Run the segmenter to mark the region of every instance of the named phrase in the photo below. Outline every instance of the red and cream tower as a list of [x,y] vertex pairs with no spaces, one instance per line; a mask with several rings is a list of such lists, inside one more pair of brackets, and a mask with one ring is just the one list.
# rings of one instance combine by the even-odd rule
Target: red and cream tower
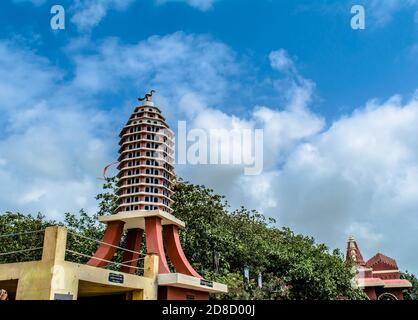
[[120,134],[120,138],[118,186],[118,193],[119,199],[117,213],[128,212],[143,210],[148,211],[159,210],[172,213],[171,204],[172,184],[175,177],[174,168],[174,133],[169,127],[159,108],[155,106],[152,98],[154,91],[152,91],[139,100],[142,104],[136,107]]
[[[174,134],[170,129],[160,111],[152,101],[153,90],[140,100],[141,105],[136,108],[121,132],[118,183],[118,206],[115,214],[99,216],[99,221],[107,224],[102,240],[95,253],[87,263],[89,267],[85,273],[91,276],[83,281],[92,283],[87,290],[89,295],[96,295],[101,289],[119,294],[128,293],[127,299],[176,300],[209,300],[209,293],[228,293],[226,285],[206,280],[195,270],[188,260],[183,250],[180,239],[180,231],[186,224],[174,216],[171,207],[172,185],[174,178]],[[117,262],[120,267],[119,271],[110,270],[100,273],[91,268],[107,268],[112,262],[118,249],[123,250],[121,263]],[[66,272],[72,278],[64,281],[66,283],[74,283],[74,274],[82,274],[79,264],[76,271]],[[65,256],[65,244],[59,244],[60,249],[64,248],[62,255]],[[145,247],[141,248],[143,242]]]

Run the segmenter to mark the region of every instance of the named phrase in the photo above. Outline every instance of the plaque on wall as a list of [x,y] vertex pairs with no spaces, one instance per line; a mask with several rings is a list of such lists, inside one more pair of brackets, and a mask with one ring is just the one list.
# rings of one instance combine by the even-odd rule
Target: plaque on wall
[[73,295],[71,294],[63,294],[55,293],[54,296],[54,300],[73,300]]
[[110,273],[109,272],[109,276],[108,278],[109,282],[122,284],[123,282],[124,284],[124,276],[122,274]]
[[208,287],[213,288],[213,282],[211,281],[206,280],[202,279],[201,278],[200,285]]

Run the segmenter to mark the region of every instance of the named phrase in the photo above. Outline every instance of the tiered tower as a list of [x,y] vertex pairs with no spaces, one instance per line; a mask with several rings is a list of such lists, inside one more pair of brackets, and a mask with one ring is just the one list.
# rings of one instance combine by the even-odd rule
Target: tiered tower
[[125,273],[133,274],[137,273],[143,236],[145,235],[146,252],[148,256],[157,256],[158,266],[158,298],[164,300],[195,299],[208,299],[210,292],[214,293],[227,292],[227,287],[222,284],[204,280],[189,262],[182,248],[179,232],[186,225],[174,216],[172,208],[172,185],[175,178],[174,169],[174,136],[161,112],[154,104],[152,100],[154,90],[141,99],[137,99],[142,103],[134,111],[120,134],[118,197],[118,206],[115,214],[100,217],[99,220],[107,224],[102,243],[94,255],[87,264],[93,267],[106,267],[113,258],[123,236],[126,230],[125,252],[122,258],[125,265],[120,270]]
[[154,91],[152,91],[139,100],[142,104],[136,108],[120,134],[120,138],[118,186],[118,193],[119,199],[117,213],[143,210],[148,211],[159,210],[171,213],[172,195],[172,184],[175,177],[174,168],[174,133],[169,127],[159,108],[154,105],[152,98]]
[[[209,300],[209,293],[228,293],[227,285],[203,279],[189,262],[183,250],[180,239],[180,230],[185,227],[185,223],[173,216],[171,207],[172,184],[174,177],[173,159],[174,153],[174,137],[159,109],[152,104],[152,91],[139,101],[143,103],[136,108],[121,133],[119,167],[118,203],[117,212],[99,217],[99,221],[107,224],[102,240],[93,255],[66,249],[67,229],[60,227],[49,227],[45,233],[42,261],[36,262],[0,265],[0,288],[6,282],[11,288],[18,281],[16,297],[20,299],[73,299],[78,297],[97,296],[113,294],[120,295],[126,293],[126,298],[134,300],[148,299],[171,300]],[[67,252],[90,258],[86,265],[65,261]],[[102,269],[110,265],[119,265],[119,271]],[[122,250],[121,260],[113,261],[117,250]],[[63,272],[51,274],[57,268]],[[57,281],[63,286],[56,286]],[[145,248],[140,248],[144,242]]]

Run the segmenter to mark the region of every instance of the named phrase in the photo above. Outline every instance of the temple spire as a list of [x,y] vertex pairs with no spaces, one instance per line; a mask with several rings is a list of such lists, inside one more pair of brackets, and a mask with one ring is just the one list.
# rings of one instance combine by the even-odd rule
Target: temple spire
[[359,248],[355,240],[354,236],[350,235],[348,240],[346,260],[348,261],[352,261],[357,265],[361,266],[365,266],[366,264],[363,258]]
[[142,102],[146,101],[147,102],[152,102],[153,100],[153,95],[156,91],[155,90],[151,90],[148,94],[147,92],[143,98],[138,98],[138,101]]

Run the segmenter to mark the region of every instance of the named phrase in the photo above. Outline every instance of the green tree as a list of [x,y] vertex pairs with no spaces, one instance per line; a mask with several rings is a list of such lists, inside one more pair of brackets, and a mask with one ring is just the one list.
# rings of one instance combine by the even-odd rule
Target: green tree
[[[47,219],[44,215],[40,214],[34,216],[8,212],[0,216],[0,236],[1,244],[0,263],[9,263],[23,261],[39,260],[42,255],[42,250],[30,251],[26,251],[29,249],[42,247],[44,231],[46,227],[59,225],[68,228],[67,249],[77,252],[90,255],[97,249],[98,243],[90,239],[101,239],[104,232],[104,226],[98,224],[97,215],[89,216],[83,209],[77,215],[68,213],[65,214],[65,218],[63,222]],[[72,261],[85,263],[87,258],[69,253],[67,253],[71,258]],[[1,253],[11,253],[9,252],[24,251],[15,254],[1,255]]]
[[403,291],[404,299],[407,300],[418,300],[418,280],[416,276],[407,271],[401,273],[401,279],[405,279],[410,281],[412,285],[412,288],[408,289]]
[[67,244],[67,249],[72,250],[66,254],[66,258],[74,262],[81,263],[85,263],[89,260],[87,258],[71,252],[75,252],[91,256],[94,254],[97,249],[99,244],[97,241],[101,240],[103,236],[105,228],[105,225],[98,222],[98,214],[93,215],[91,216],[83,210],[81,210],[78,215],[70,213],[66,213],[63,225],[68,229]]
[[[20,213],[15,213],[7,212],[0,216],[0,263],[5,263],[25,261],[38,260],[42,257],[42,251],[41,249],[30,251],[25,251],[29,249],[41,248],[43,245],[43,234],[42,232],[46,227],[59,224],[53,220],[47,220],[43,215],[39,213],[35,216],[28,215],[24,215]],[[2,253],[10,253],[12,252],[17,252],[14,254],[2,255]]]
[[100,216],[114,214],[116,210],[118,205],[117,186],[118,181],[117,177],[111,177],[106,179],[103,185],[103,192],[97,195],[95,199],[99,201],[99,208],[98,215]]
[[[276,227],[274,219],[269,219],[258,212],[241,208],[231,212],[226,200],[209,189],[178,180],[174,188],[174,214],[186,223],[186,227],[180,234],[183,247],[186,255],[196,270],[206,278],[225,283],[229,285],[229,293],[215,298],[232,299],[360,299],[365,297],[362,291],[351,286],[352,277],[351,266],[346,264],[342,255],[338,250],[331,252],[324,244],[316,244],[313,238],[295,234],[289,229]],[[93,239],[102,239],[105,225],[98,223],[98,216],[114,214],[117,204],[116,187],[117,181],[114,177],[106,181],[103,192],[95,198],[99,201],[99,212],[91,216],[82,210],[77,215],[67,213],[61,225],[67,227],[69,231],[67,247],[71,250],[89,255],[93,254],[98,244]],[[41,230],[50,225],[56,225],[57,221],[49,220],[41,215],[34,217],[20,214],[6,213],[0,217],[0,234],[20,233],[29,230]],[[35,239],[24,239],[20,237],[2,243],[2,252],[18,251],[29,244],[36,243]],[[242,274],[244,266],[248,266],[250,273],[250,281],[245,283]],[[40,259],[39,252],[28,252],[22,259]],[[18,256],[0,256],[0,262],[15,262]],[[87,258],[69,254],[72,261],[85,263]],[[259,288],[256,282],[259,273],[263,274],[263,287]],[[120,252],[114,261],[121,261]],[[33,233],[21,237],[36,237]],[[219,258],[219,263],[215,263],[215,257]],[[40,234],[36,240],[42,241]]]
[[[278,283],[282,283],[280,289],[276,288],[274,292],[282,293],[275,298],[304,299],[361,299],[365,297],[361,290],[353,288],[351,282],[353,276],[350,265],[346,264],[342,254],[337,250],[330,253],[326,246],[316,244],[313,238],[297,235],[287,228],[281,229],[274,226],[274,220],[268,219],[256,211],[250,211],[244,208],[231,212],[225,199],[203,186],[196,186],[180,180],[175,186],[173,213],[187,224],[181,235],[182,244],[186,254],[195,268],[206,277],[227,281],[235,278],[241,273],[245,265],[249,267],[252,279],[256,278],[259,272],[263,273],[267,279],[268,275]],[[273,294],[265,296],[252,289],[251,282],[248,286],[244,286],[238,281],[236,286],[229,282],[233,289],[230,298],[239,296],[251,298],[273,298]],[[215,253],[219,255],[220,261],[220,269],[214,273],[214,258]],[[274,285],[267,280],[263,290]],[[244,292],[238,293],[239,289]]]

